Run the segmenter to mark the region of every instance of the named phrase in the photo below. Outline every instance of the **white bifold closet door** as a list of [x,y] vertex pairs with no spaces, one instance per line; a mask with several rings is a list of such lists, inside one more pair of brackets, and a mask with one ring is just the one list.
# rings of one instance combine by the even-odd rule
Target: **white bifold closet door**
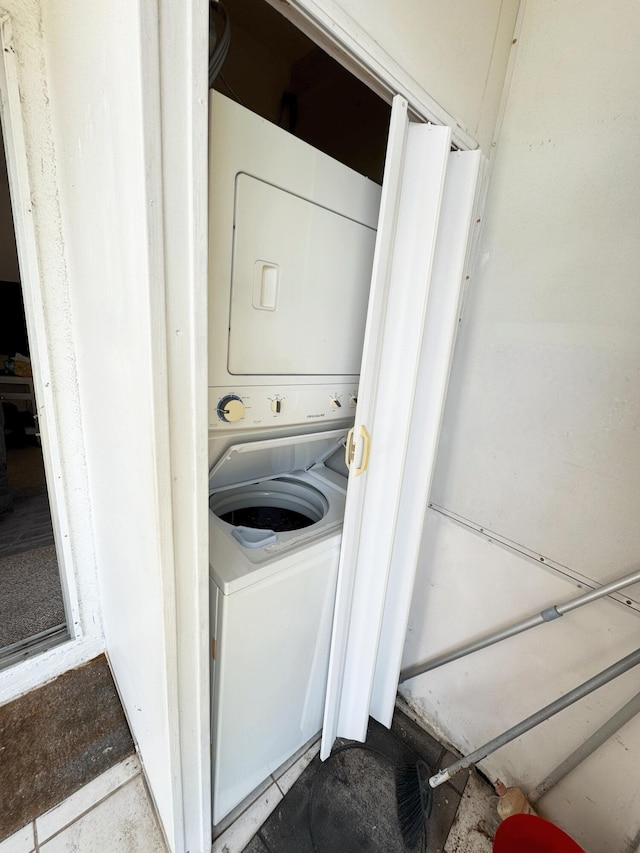
[[424,515],[426,510],[458,316],[461,287],[481,157],[480,152],[451,152],[451,128],[410,122],[406,100],[396,96],[393,102],[355,422],[353,461],[350,468],[328,678],[321,756],[326,759],[337,736],[364,741],[370,715],[389,727],[394,706]]

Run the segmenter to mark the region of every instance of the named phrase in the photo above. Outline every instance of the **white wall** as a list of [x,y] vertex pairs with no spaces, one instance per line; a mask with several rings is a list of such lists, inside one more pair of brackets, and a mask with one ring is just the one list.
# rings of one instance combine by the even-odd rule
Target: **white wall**
[[580,29],[572,32],[579,7],[569,3],[557,8],[535,0],[528,5],[495,167],[479,261],[460,338],[432,499],[436,503],[588,577],[603,580],[631,569],[638,558],[639,535],[634,510],[640,503],[640,444],[637,440],[640,406],[636,383],[640,369],[640,292],[636,264],[640,253],[640,177],[637,138],[639,124],[640,58],[628,33],[639,20],[637,4],[620,2],[620,14],[607,16],[600,5],[580,17]]
[[[530,631],[407,682],[400,692],[422,718],[464,753],[468,753],[637,648],[638,618],[624,606],[606,598]],[[539,566],[533,560],[489,540],[434,511],[428,511],[402,666],[423,660],[559,602],[568,600],[584,592],[577,585]],[[640,742],[640,718],[635,718],[538,803],[539,812],[569,832],[590,853],[610,850],[619,853],[636,853],[632,840],[640,828],[640,770],[637,759]],[[638,691],[638,672],[636,668],[487,758],[479,766],[489,777],[530,790]]]
[[396,62],[469,133],[487,154],[491,146],[516,19],[518,0],[439,0],[427,3],[422,0],[405,0],[401,3],[377,2],[370,0],[336,0],[323,6],[330,12],[332,7],[340,8]]
[[[640,540],[635,514],[640,498],[636,473],[640,467],[638,378],[640,373],[640,299],[637,284],[637,260],[640,255],[640,175],[637,137],[640,124],[640,58],[632,39],[640,24],[638,5],[627,0],[609,4],[527,0],[485,215],[484,230],[458,339],[432,497],[433,503],[466,523],[462,526],[430,510],[404,664],[577,593],[572,577],[604,581],[637,568]],[[461,748],[470,749],[637,647],[638,613],[626,606],[603,601],[528,634],[411,682],[405,694]],[[637,719],[540,803],[541,810],[570,830],[590,850],[629,850],[640,827],[639,772],[630,757],[640,748],[640,728]],[[486,761],[488,771],[531,787],[633,692],[638,677],[632,673]],[[477,527],[514,545],[511,551],[489,544]],[[628,592],[638,602],[638,587]]]
[[[208,794],[198,772],[208,775],[206,520],[206,59],[206,4],[182,15],[176,27],[174,3],[162,5],[165,126],[161,124],[158,6],[154,1],[99,3],[7,0],[2,4],[12,20],[13,40],[7,49],[18,65],[13,117],[25,134],[27,187],[23,187],[24,216],[36,242],[22,271],[40,311],[37,341],[47,364],[38,380],[51,402],[50,420],[57,465],[54,486],[67,515],[60,536],[74,597],[73,641],[0,673],[0,703],[100,653],[106,648],[172,851],[207,849],[202,840],[210,835]],[[165,245],[163,230],[163,165],[170,171],[171,241]],[[180,573],[177,593],[187,614],[183,636],[176,638],[175,556]],[[192,829],[184,836],[182,822],[181,760],[190,773],[184,794]],[[171,323],[171,365],[167,364],[165,320]],[[165,303],[165,258],[174,289]],[[185,688],[183,717],[178,714],[179,687]],[[173,541],[174,508],[178,516],[179,541]],[[199,409],[193,404],[201,385]]]
[[182,845],[179,743],[173,552],[164,293],[157,11],[157,4],[127,0],[97,4],[74,0],[43,3],[43,32],[55,148],[56,186],[63,221],[57,238],[64,245],[88,473],[88,482],[106,647],[116,680],[172,850]]

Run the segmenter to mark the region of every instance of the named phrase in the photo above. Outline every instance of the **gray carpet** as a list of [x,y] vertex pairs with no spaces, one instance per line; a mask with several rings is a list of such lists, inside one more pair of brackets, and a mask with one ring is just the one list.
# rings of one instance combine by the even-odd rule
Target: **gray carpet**
[[62,594],[55,550],[51,517],[46,488],[41,448],[35,446],[8,449],[7,466],[13,501],[13,511],[0,514],[0,650],[34,636],[65,622]]
[[22,495],[14,498],[14,511],[0,515],[0,557],[4,557],[43,547],[53,543],[53,532],[48,499],[45,491],[38,494]]
[[6,647],[64,623],[65,618],[57,559],[54,545],[0,558],[0,648]]
[[53,544],[53,532],[49,504],[46,489],[44,469],[42,461],[42,450],[38,447],[27,447],[18,449],[9,449],[7,456],[9,482],[13,499],[13,511],[0,514],[0,558]]

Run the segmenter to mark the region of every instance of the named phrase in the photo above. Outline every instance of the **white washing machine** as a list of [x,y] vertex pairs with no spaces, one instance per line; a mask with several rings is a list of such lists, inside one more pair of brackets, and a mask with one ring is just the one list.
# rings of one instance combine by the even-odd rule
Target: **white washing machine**
[[346,488],[347,469],[344,460],[345,429],[258,441],[230,446],[210,472],[210,585],[212,624],[212,653],[213,823],[218,823],[223,817],[321,729]]

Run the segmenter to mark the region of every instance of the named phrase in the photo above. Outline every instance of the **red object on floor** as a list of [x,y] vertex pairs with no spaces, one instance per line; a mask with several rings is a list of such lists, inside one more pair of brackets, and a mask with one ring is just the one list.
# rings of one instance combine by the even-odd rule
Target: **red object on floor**
[[555,825],[537,816],[528,814],[516,814],[506,819],[499,827],[493,843],[493,853],[586,853],[583,849],[565,833]]

